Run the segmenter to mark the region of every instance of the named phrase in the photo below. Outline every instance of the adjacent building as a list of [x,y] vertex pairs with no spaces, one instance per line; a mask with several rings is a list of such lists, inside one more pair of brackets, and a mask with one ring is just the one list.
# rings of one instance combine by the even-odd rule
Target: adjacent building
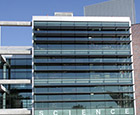
[[136,102],[136,108],[137,112],[136,110],[137,113],[135,114],[139,115],[140,113],[140,108],[139,110],[140,106],[140,24],[135,24],[133,25],[132,26],[132,35],[133,39],[132,41],[133,47],[133,51],[134,65],[134,69],[135,83],[135,88]]
[[133,24],[137,23],[136,22],[135,9],[135,5],[134,0],[110,0],[108,1],[99,3],[91,5],[89,5],[84,7],[84,15],[87,16],[102,16],[100,17],[105,16],[120,17],[130,17],[132,25]]
[[18,114],[23,115],[31,115],[32,103],[32,84],[31,80],[32,76],[32,57],[31,53],[32,47],[23,46],[17,47],[11,46],[13,47],[7,46],[4,46],[0,47],[0,89],[0,115],[8,115],[6,114],[14,115]]

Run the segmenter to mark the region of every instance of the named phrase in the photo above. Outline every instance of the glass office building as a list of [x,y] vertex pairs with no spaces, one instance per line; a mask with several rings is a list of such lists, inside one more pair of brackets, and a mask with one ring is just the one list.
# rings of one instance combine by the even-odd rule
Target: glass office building
[[[14,84],[6,86],[9,88],[6,88],[10,91],[10,95],[7,95],[7,105],[6,103],[7,107],[5,108],[26,108],[31,109],[32,107],[32,85],[30,84]],[[8,58],[7,60],[10,65],[9,72],[10,70],[9,75],[9,79],[30,79],[31,81],[32,71],[32,65],[31,67],[32,60],[31,55],[29,59],[29,57],[27,58]]]
[[33,85],[33,107],[32,111],[34,115],[109,115],[113,114],[118,115],[135,115],[134,98],[134,89],[133,87],[134,83],[133,74],[131,38],[131,23],[129,18],[119,17],[70,17],[48,16],[35,16],[32,21],[33,35],[33,51],[32,55],[33,59],[32,67],[33,67],[32,73],[33,73],[32,79]]
[[[8,109],[17,109],[17,111],[20,109],[27,109],[31,110],[32,106],[32,86],[31,82],[32,76],[32,65],[31,48],[33,47],[28,47],[24,46],[26,47],[0,47],[1,54],[0,57],[0,107],[1,111],[2,109],[7,110],[7,114],[9,113]],[[3,111],[0,113],[1,115]],[[11,115],[13,114],[11,111]],[[18,112],[17,113],[18,115]]]

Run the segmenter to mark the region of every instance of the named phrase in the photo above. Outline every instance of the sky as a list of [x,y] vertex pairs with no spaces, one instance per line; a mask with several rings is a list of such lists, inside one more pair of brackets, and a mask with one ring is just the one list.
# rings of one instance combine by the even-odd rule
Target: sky
[[[89,5],[107,1],[109,0],[0,0],[0,21],[30,21],[32,20],[32,16],[47,16],[45,15],[53,16],[54,14],[54,12],[73,12],[74,16],[83,16],[84,14],[84,12],[83,7]],[[31,46],[32,44],[32,28],[30,27],[2,27],[1,30],[1,45],[4,46]],[[136,22],[139,23],[140,23],[140,0],[135,0],[136,18]]]

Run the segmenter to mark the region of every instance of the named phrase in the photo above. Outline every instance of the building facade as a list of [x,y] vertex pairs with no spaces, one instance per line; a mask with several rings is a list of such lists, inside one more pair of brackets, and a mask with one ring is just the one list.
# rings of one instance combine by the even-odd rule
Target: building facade
[[32,47],[9,47],[11,46],[7,47],[3,46],[4,47],[0,47],[0,70],[0,86],[1,84],[0,91],[0,115],[8,115],[6,114],[14,115],[18,114],[23,115],[31,115],[32,103],[32,85],[31,81],[32,75],[32,58],[31,51]]
[[71,13],[63,13],[59,12],[55,13],[55,16],[33,16],[32,22],[0,21],[0,26],[20,26],[32,27],[33,31],[33,41],[32,39],[33,46],[29,47],[4,47],[0,47],[0,115],[140,115],[140,93],[139,88],[140,78],[140,71],[139,73],[140,65],[139,61],[140,37],[140,24],[135,24],[135,9],[134,0],[113,0],[105,2],[84,7],[84,17],[79,17],[75,16]]
[[45,16],[40,17],[33,17],[32,25],[33,31],[33,46],[32,55],[33,59],[32,68],[33,68],[32,73],[33,99],[33,103],[32,114],[37,115],[104,115],[109,115],[113,114],[118,115],[125,115],[123,114],[134,115],[135,113],[135,96],[134,92],[135,90],[134,85],[132,49],[131,27],[131,23],[129,18],[119,17],[73,17]]
[[137,111],[136,115],[140,115],[140,92],[139,88],[140,90],[140,84],[139,86],[140,82],[140,60],[139,62],[140,58],[140,24],[136,24],[132,25],[132,33],[133,41],[132,39],[133,46],[133,50],[134,64],[134,69],[135,83],[135,87],[136,101],[136,111],[137,109],[136,113]]
[[85,6],[84,9],[84,15],[87,16],[105,16],[120,17],[130,17],[132,25],[133,24],[137,23],[136,22],[135,9],[135,0],[110,0],[108,1],[99,3],[91,5]]
[[[131,23],[129,18],[125,17],[73,17],[51,16],[37,16],[33,18],[32,24],[33,32],[33,47],[0,47],[0,52],[1,55],[0,60],[0,114],[5,115],[11,114],[16,115],[55,115],[109,115],[113,114],[118,115],[136,115],[135,98],[134,78],[133,71],[133,55],[132,48]],[[29,26],[29,23],[24,23],[25,25]],[[137,98],[138,93],[136,93],[136,100]]]

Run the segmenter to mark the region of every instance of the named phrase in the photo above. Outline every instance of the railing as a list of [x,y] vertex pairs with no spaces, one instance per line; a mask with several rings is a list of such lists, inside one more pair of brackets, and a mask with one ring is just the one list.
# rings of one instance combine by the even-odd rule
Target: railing
[[97,58],[93,59],[95,58],[89,59],[87,58],[83,59],[85,58],[81,59],[82,58],[78,59],[74,58],[76,59],[73,58],[73,59],[68,58],[70,59],[64,59],[66,58],[62,59],[64,58],[60,59],[62,58],[59,59],[55,58],[57,59],[53,58],[55,59],[34,59],[34,63],[94,63],[92,62],[97,63],[110,63],[108,62],[115,63],[127,63],[127,62],[131,63],[131,59],[130,58],[126,59],[119,59],[115,58],[117,59],[113,59],[109,58],[111,59],[107,58],[105,59],[99,58]]
[[130,38],[91,38],[93,37],[84,38],[80,37],[82,38],[58,38],[60,37],[55,38],[51,37],[53,38],[38,37],[35,37],[34,40],[37,40],[48,41],[46,40],[51,41],[56,41],[54,40],[59,41],[130,41]]
[[35,50],[34,53],[34,55],[131,55],[131,54],[130,50],[124,50],[120,51],[114,50],[75,50],[77,51],[73,50]]
[[49,31],[45,31],[41,30],[43,31],[35,31],[32,33],[37,34],[130,34],[130,32],[128,31],[58,31],[60,30],[56,31],[51,31],[47,30]]
[[89,84],[96,83],[94,84],[99,84],[103,83],[101,84],[107,83],[111,84],[116,83],[132,83],[132,78],[124,78],[116,79],[118,78],[110,79],[112,78],[108,79],[35,79],[34,84],[37,85],[43,85],[41,86],[45,85],[49,84],[47,85],[52,84]]

